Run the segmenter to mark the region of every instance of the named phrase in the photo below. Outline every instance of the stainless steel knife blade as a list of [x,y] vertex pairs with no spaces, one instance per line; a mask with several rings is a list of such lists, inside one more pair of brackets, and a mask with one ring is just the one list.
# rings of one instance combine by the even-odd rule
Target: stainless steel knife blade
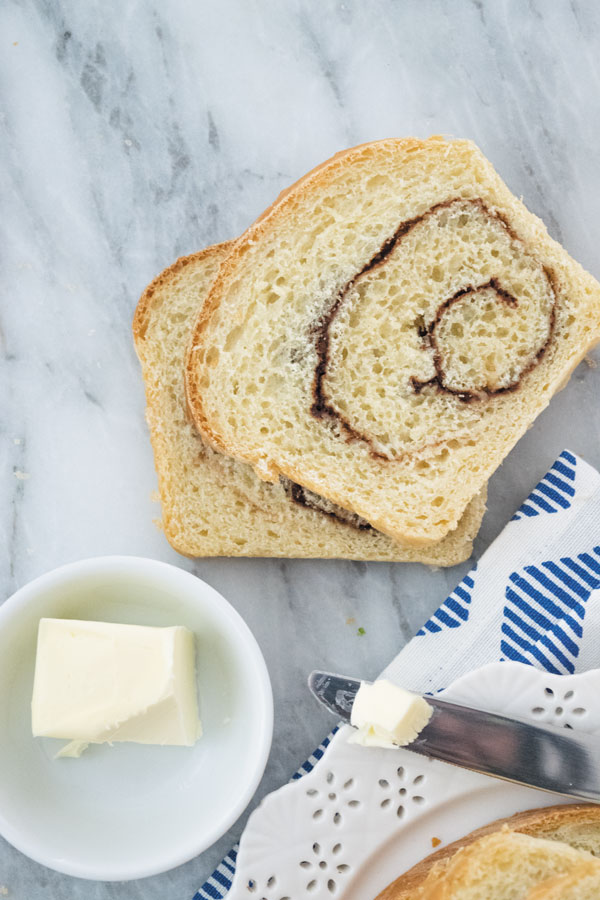
[[[536,724],[444,701],[436,697],[426,698],[433,710],[432,718],[417,738],[404,749],[484,774],[538,789],[600,804],[600,737],[544,724]],[[361,682],[355,679],[314,670],[309,677],[309,688],[318,701],[342,720],[349,721],[353,702]]]

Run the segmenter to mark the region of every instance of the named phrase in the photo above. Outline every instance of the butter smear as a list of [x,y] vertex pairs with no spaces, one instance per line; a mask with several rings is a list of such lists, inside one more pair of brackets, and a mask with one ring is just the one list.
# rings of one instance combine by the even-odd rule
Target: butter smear
[[353,704],[351,715],[351,723],[357,730],[349,737],[349,742],[370,746],[391,748],[406,745],[414,741],[429,721],[433,712],[432,708],[421,696],[412,693],[386,680],[379,680],[371,684],[362,682]]

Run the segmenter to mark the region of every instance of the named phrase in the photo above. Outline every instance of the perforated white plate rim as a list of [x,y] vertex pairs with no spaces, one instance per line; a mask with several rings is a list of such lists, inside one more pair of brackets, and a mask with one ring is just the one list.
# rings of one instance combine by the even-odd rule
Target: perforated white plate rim
[[[486,777],[416,755],[407,750],[380,750],[347,744],[350,726],[340,728],[321,760],[310,773],[267,796],[251,816],[240,843],[236,874],[227,900],[317,900],[321,898],[351,900],[374,898],[385,886],[433,850],[493,820],[522,810],[569,802],[564,798]],[[600,732],[600,709],[596,700],[600,686],[600,669],[569,676],[552,675],[528,666],[509,661],[492,663],[461,677],[442,693],[448,699],[515,717],[547,722],[590,732]]]

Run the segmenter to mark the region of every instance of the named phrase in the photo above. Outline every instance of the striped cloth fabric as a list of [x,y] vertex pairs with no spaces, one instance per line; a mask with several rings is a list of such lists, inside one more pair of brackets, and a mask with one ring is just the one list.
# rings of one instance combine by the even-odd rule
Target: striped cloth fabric
[[473,669],[494,660],[509,659],[536,666],[552,673],[568,674],[597,666],[600,641],[600,474],[572,452],[564,450],[480,560],[388,667],[385,675],[420,692],[436,692]]
[[[576,455],[565,449],[483,556],[381,675],[420,693],[436,693],[466,672],[500,658],[514,660],[555,673],[573,673],[597,666],[600,641],[600,474]],[[237,853],[236,846],[197,893],[194,900],[221,900],[232,885]],[[331,734],[292,777],[297,778],[310,771],[322,756],[331,738]]]
[[513,518],[513,520],[520,520],[523,516],[533,517],[543,513],[555,513],[562,509],[568,509],[575,494],[575,485],[577,457],[568,451],[564,451],[522,505]]

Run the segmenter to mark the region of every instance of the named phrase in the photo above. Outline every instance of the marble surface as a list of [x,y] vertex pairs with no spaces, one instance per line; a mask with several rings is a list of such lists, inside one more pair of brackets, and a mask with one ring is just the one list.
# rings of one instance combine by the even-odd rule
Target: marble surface
[[[143,389],[129,331],[134,304],[144,285],[176,256],[240,233],[285,185],[340,148],[389,135],[443,133],[475,139],[511,186],[578,260],[600,278],[600,7],[592,0],[548,3],[518,0],[375,0],[371,3],[287,0],[77,2],[70,0],[5,0],[0,6],[1,157],[0,330],[1,404],[0,599],[51,567],[86,556],[117,553],[146,555],[173,562],[200,575],[224,594],[249,622],[265,653],[274,686],[277,717],[273,750],[257,799],[286,779],[332,724],[307,696],[304,676],[315,666],[375,676],[468,568],[432,571],[420,566],[298,561],[224,560],[189,562],[175,555],[153,524],[155,475],[144,419]],[[600,369],[584,364],[491,480],[488,511],[475,550],[481,553],[531,486],[565,444],[600,466]],[[0,885],[10,898],[188,900],[241,829],[242,821],[216,847],[174,872],[128,885],[89,884],[49,872],[0,841]]]

